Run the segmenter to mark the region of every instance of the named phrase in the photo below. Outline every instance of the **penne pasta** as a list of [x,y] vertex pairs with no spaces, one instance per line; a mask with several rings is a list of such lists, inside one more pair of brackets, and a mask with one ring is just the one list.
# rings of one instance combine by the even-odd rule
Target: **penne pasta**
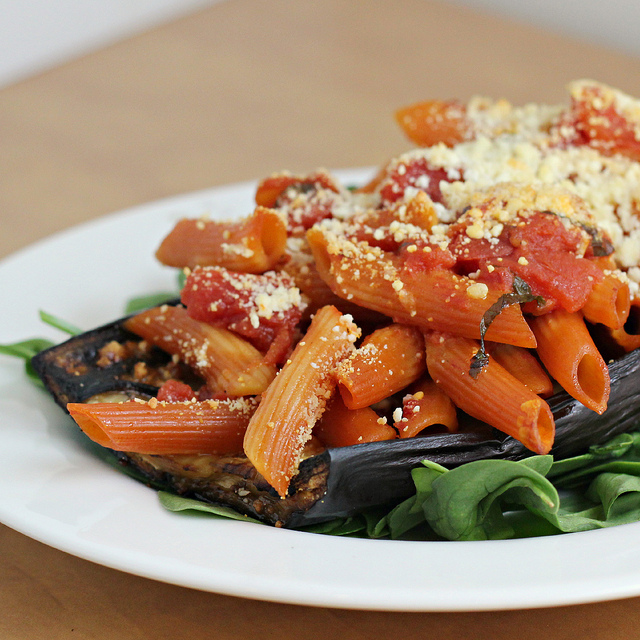
[[263,355],[248,342],[230,331],[190,318],[185,308],[165,305],[139,313],[125,321],[125,325],[127,329],[170,354],[179,358],[192,367],[204,378],[211,392],[221,392],[234,396],[255,395],[264,392],[275,376],[276,366],[263,364]]
[[383,316],[349,301],[344,300],[335,294],[321,277],[313,261],[310,251],[296,251],[290,257],[289,261],[281,266],[290,275],[308,303],[306,310],[307,318],[323,306],[331,305],[339,307],[342,312],[352,315],[356,322],[374,322],[379,323],[385,320]]
[[622,328],[608,330],[608,337],[609,341],[613,341],[617,347],[616,351],[621,350],[623,354],[630,352],[636,349],[640,348],[640,299],[636,298],[631,303],[629,317]]
[[466,116],[466,108],[460,103],[453,101],[430,100],[408,106],[396,111],[395,116],[396,120],[407,137],[415,144],[421,146],[431,146],[440,143],[451,146],[470,138],[471,134],[470,124]]
[[297,469],[302,451],[335,388],[334,372],[341,361],[352,353],[359,331],[348,316],[344,316],[334,306],[326,306],[319,310],[313,319],[309,328],[276,378],[263,395],[259,406],[249,424],[244,441],[245,453],[254,466],[281,496],[285,496],[291,480]]
[[[307,235],[320,276],[338,296],[391,317],[394,321],[436,331],[444,331],[471,338],[480,339],[480,323],[486,311],[505,291],[494,289],[445,269],[417,272],[402,271],[391,257],[370,247],[366,251],[356,244],[340,242],[329,233],[313,227]],[[489,340],[527,347],[535,347],[535,339],[518,306],[511,306],[504,309],[490,326],[485,337]]]
[[339,390],[345,405],[350,409],[358,409],[370,406],[386,398],[403,389],[420,377],[426,368],[423,334],[415,327],[397,324],[392,324],[375,331],[366,337],[355,353],[341,363],[336,376]]
[[469,369],[471,360],[480,346],[475,340],[434,332],[425,335],[428,372],[431,377],[459,408],[474,417],[517,439],[535,453],[544,454],[549,452],[553,443],[555,432],[554,419],[547,403],[529,389],[489,356],[489,362],[475,378],[470,377]]
[[619,329],[623,327],[629,315],[631,302],[628,283],[622,280],[614,273],[607,273],[600,282],[595,283],[587,300],[582,310],[585,319],[592,323],[600,323],[612,329]]
[[85,404],[69,403],[66,408],[84,433],[95,442],[112,450],[153,455],[180,454],[237,454],[241,452],[244,435],[250,418],[257,404],[253,399],[209,400],[201,402],[159,402],[154,398],[148,402],[130,401],[123,403],[95,403]]
[[537,352],[542,362],[553,378],[573,397],[592,410],[601,414],[606,410],[610,389],[610,383],[608,369],[592,339],[580,313],[573,314],[562,310],[556,310],[550,313],[532,319],[531,325],[538,342]]
[[534,355],[529,351],[520,347],[496,343],[493,343],[488,346],[488,350],[492,357],[502,366],[532,391],[542,397],[546,397],[552,394],[553,390],[553,382],[544,370],[544,369]]
[[436,425],[442,425],[450,432],[456,432],[458,428],[458,422],[456,408],[450,397],[432,380],[427,378],[416,384],[413,393],[407,395],[403,400],[403,405],[400,419],[394,421],[394,425],[398,431],[400,438],[411,438],[422,432],[429,427]]
[[[159,395],[148,402],[69,404],[69,411],[86,434],[104,447],[144,455],[233,455],[243,478],[257,478],[255,490],[235,494],[233,505],[262,516],[267,495],[271,518],[274,502],[305,504],[319,497],[336,458],[348,457],[350,452],[328,452],[297,475],[301,460],[330,448],[440,434],[443,450],[465,448],[469,428],[479,441],[495,427],[539,455],[551,452],[556,430],[550,406],[566,420],[560,386],[576,400],[570,406],[602,414],[608,407],[611,382],[606,361],[640,347],[640,136],[640,102],[591,80],[571,83],[571,104],[563,108],[533,105],[522,108],[478,97],[468,102],[430,100],[400,109],[395,116],[406,135],[419,146],[388,161],[364,187],[347,189],[323,169],[304,175],[274,173],[257,184],[254,212],[241,221],[180,220],[165,238],[155,254],[161,263],[182,269],[185,277],[178,306],[163,305],[107,326],[109,341],[86,350],[102,377],[113,374],[129,395]],[[490,455],[516,457],[524,450],[505,436],[489,444]],[[64,354],[58,363],[69,378],[85,368]],[[414,450],[410,443],[383,445],[390,452]],[[227,480],[213,475],[214,501]],[[110,394],[89,395],[96,385],[86,383],[87,396],[105,401]],[[596,427],[617,418],[614,409]],[[461,420],[463,437],[445,435],[457,431]],[[553,454],[566,450],[561,438]],[[122,327],[143,339],[136,342]],[[327,487],[341,484],[334,475]]]
[[636,349],[640,348],[640,334],[628,333],[624,327],[623,328],[610,330],[610,336],[616,345],[621,348],[624,353],[628,353]]
[[340,396],[336,395],[332,400],[328,408],[315,426],[313,432],[327,447],[338,447],[349,446],[364,443],[391,440],[397,437],[396,431],[387,423],[386,419],[379,416],[372,408],[368,407],[352,410],[345,405]]
[[258,184],[255,195],[255,201],[257,205],[271,208],[277,206],[279,199],[285,195],[288,189],[292,189],[294,193],[298,191],[308,191],[310,188],[316,191],[325,190],[337,193],[340,191],[340,187],[333,177],[324,171],[318,171],[305,176],[297,176],[288,172],[276,173],[271,175],[264,179]]
[[274,210],[258,206],[251,216],[239,222],[218,222],[205,219],[186,219],[180,220],[162,242],[156,253],[157,260],[168,266],[192,269],[197,266],[219,266],[234,271],[241,271],[249,273],[262,273],[271,269],[283,258],[287,235],[285,223],[280,215]]

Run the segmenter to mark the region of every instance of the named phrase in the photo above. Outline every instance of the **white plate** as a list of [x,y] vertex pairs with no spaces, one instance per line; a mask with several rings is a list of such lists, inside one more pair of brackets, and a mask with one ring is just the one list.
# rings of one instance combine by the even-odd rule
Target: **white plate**
[[[298,604],[384,610],[442,611],[523,608],[578,603],[640,595],[640,524],[546,538],[492,542],[407,542],[336,538],[196,515],[174,514],[163,510],[152,491],[102,463],[68,417],[44,393],[26,381],[19,362],[0,355],[0,521],[29,536],[74,555],[130,573],[185,586],[232,595]],[[137,295],[175,287],[174,271],[160,267],[152,257],[157,245],[179,217],[196,217],[206,212],[222,218],[250,213],[254,184],[240,184],[154,203],[112,215],[56,235],[0,263],[0,344],[43,335],[59,340],[64,336],[40,323],[36,315],[40,308],[87,329],[121,316],[125,299]],[[367,174],[359,171],[340,173],[345,181],[360,180]]]

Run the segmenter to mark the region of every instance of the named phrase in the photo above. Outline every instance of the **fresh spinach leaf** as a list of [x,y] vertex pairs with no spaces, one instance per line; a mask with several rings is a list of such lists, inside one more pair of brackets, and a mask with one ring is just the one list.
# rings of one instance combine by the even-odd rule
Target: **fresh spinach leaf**
[[33,368],[31,361],[32,357],[41,351],[55,345],[52,341],[42,338],[35,338],[28,340],[22,341],[10,344],[0,344],[0,354],[16,357],[24,360],[26,376],[34,383],[39,386],[43,386],[42,382]]
[[159,292],[159,293],[132,298],[127,301],[124,312],[127,315],[137,313],[144,310],[161,305],[177,297],[176,292]]
[[70,323],[40,309],[39,313],[40,319],[47,324],[68,334],[74,336],[82,333],[82,329]]
[[130,298],[126,303],[124,311],[125,315],[133,314],[153,307],[158,306],[175,299],[179,297],[186,280],[187,275],[184,270],[179,270],[177,274],[177,290],[172,292],[164,291],[146,295]]
[[258,523],[259,521],[241,514],[229,507],[207,503],[197,500],[190,499],[163,491],[159,491],[158,495],[160,502],[167,510],[175,512],[188,511],[200,511],[227,518]]

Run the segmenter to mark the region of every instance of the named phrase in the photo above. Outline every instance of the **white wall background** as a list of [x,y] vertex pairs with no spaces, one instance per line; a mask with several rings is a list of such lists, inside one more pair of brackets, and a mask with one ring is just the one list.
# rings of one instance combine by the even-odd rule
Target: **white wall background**
[[640,0],[445,0],[453,4],[462,5],[494,13],[588,41],[640,57]]
[[85,53],[204,6],[214,4],[215,0],[0,0],[0,86],[8,84]]
[[[89,51],[196,9],[213,4],[219,0],[0,0],[0,86],[9,84]],[[629,53],[640,56],[640,0],[444,0],[455,4],[464,5],[506,16]]]

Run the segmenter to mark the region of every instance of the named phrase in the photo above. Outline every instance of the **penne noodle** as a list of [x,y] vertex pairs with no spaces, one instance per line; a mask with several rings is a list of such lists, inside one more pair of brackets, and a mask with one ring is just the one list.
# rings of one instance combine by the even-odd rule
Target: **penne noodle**
[[547,314],[533,318],[530,323],[538,341],[537,352],[542,362],[550,374],[569,394],[587,407],[601,415],[606,409],[610,390],[610,380],[607,366],[595,345],[580,313],[570,313],[558,309]]
[[442,425],[450,432],[457,432],[458,424],[456,408],[450,397],[431,379],[426,379],[415,385],[414,393],[406,395],[403,401],[402,417],[394,422],[400,438],[412,438],[431,426]]
[[432,146],[440,143],[450,146],[471,138],[472,131],[470,123],[466,115],[466,106],[454,101],[430,100],[411,105],[396,111],[395,118],[405,134],[412,142],[420,146]]
[[612,329],[608,331],[608,337],[621,349],[623,353],[627,353],[640,347],[640,299],[636,298],[631,303],[629,316],[623,327],[616,329]]
[[264,179],[258,184],[255,195],[255,201],[257,205],[271,208],[277,206],[278,201],[281,196],[286,193],[289,188],[304,191],[306,187],[310,187],[316,190],[320,190],[324,189],[336,193],[340,193],[340,187],[333,177],[325,171],[320,170],[305,176],[295,175],[288,172],[276,173],[271,175]]
[[354,220],[356,224],[376,230],[385,227],[391,227],[395,223],[401,223],[410,224],[418,228],[429,232],[438,221],[437,215],[432,201],[425,192],[419,191],[409,199],[399,201],[389,208],[372,210]]
[[256,395],[262,393],[275,377],[275,366],[264,364],[262,354],[248,342],[228,330],[192,319],[182,307],[164,305],[140,313],[126,320],[125,328],[170,354],[178,357],[198,372],[204,378],[211,392],[221,392],[233,396]]
[[324,306],[331,305],[338,307],[343,313],[352,315],[357,322],[384,322],[385,317],[370,310],[338,297],[329,287],[320,276],[308,253],[310,261],[300,260],[294,256],[292,260],[283,265],[283,269],[293,278],[296,286],[308,301],[308,305],[305,311],[305,316],[308,317]]
[[281,260],[284,254],[287,236],[285,223],[280,215],[274,210],[258,206],[252,215],[239,222],[219,222],[202,219],[186,219],[180,220],[162,242],[156,253],[157,259],[167,266],[192,269],[197,266],[219,266],[234,271],[241,271],[249,273],[262,273],[271,269]]
[[535,393],[543,397],[547,397],[553,393],[553,382],[546,373],[540,363],[531,352],[520,347],[496,343],[492,343],[486,347],[489,352],[497,362]]
[[263,395],[259,406],[249,423],[244,442],[245,453],[254,466],[281,496],[285,496],[291,479],[297,470],[302,451],[335,388],[334,372],[338,364],[352,353],[359,331],[348,316],[344,316],[333,305],[321,308],[314,317],[309,328],[276,378]]
[[304,316],[306,320],[323,306],[331,305],[335,306],[344,314],[352,315],[356,324],[381,324],[389,321],[386,316],[341,298],[335,294],[321,277],[314,262],[312,254],[305,237],[289,239],[288,246],[287,260],[279,267],[292,277],[296,285],[308,303]]
[[159,402],[154,398],[148,402],[136,401],[117,403],[68,404],[67,408],[73,418],[87,436],[99,445],[118,451],[155,455],[178,454],[238,454],[242,452],[242,444],[247,425],[257,403],[252,399],[210,400],[199,402],[179,402],[171,403]]
[[353,410],[347,408],[340,396],[336,395],[314,428],[313,433],[328,447],[341,447],[364,443],[391,440],[397,437],[396,431],[370,407]]
[[340,364],[337,375],[338,387],[345,405],[350,409],[358,409],[370,406],[386,398],[403,389],[420,377],[426,368],[423,336],[418,328],[405,325],[392,324],[375,331],[366,337],[355,353]]
[[623,327],[619,329],[610,330],[610,336],[617,345],[621,348],[624,353],[628,353],[636,349],[640,348],[640,335],[627,332]]
[[548,404],[519,381],[491,357],[475,379],[469,373],[471,360],[479,348],[479,342],[465,338],[434,332],[425,334],[427,363],[430,376],[461,410],[519,440],[528,448],[538,454],[547,454],[553,443],[555,432],[555,423]]
[[[427,330],[442,331],[476,339],[480,339],[480,323],[485,312],[505,292],[493,289],[445,269],[417,272],[401,272],[391,258],[383,252],[370,247],[364,253],[357,244],[347,243],[341,246],[332,242],[337,239],[317,228],[313,228],[306,234],[320,275],[338,296],[393,318],[395,322],[417,326]],[[487,331],[485,339],[525,347],[536,347],[535,338],[517,304],[506,308],[498,315]]]
[[596,282],[582,310],[585,319],[592,323],[600,323],[612,329],[619,329],[623,327],[629,315],[631,302],[628,284],[612,273],[607,273],[600,282]]

